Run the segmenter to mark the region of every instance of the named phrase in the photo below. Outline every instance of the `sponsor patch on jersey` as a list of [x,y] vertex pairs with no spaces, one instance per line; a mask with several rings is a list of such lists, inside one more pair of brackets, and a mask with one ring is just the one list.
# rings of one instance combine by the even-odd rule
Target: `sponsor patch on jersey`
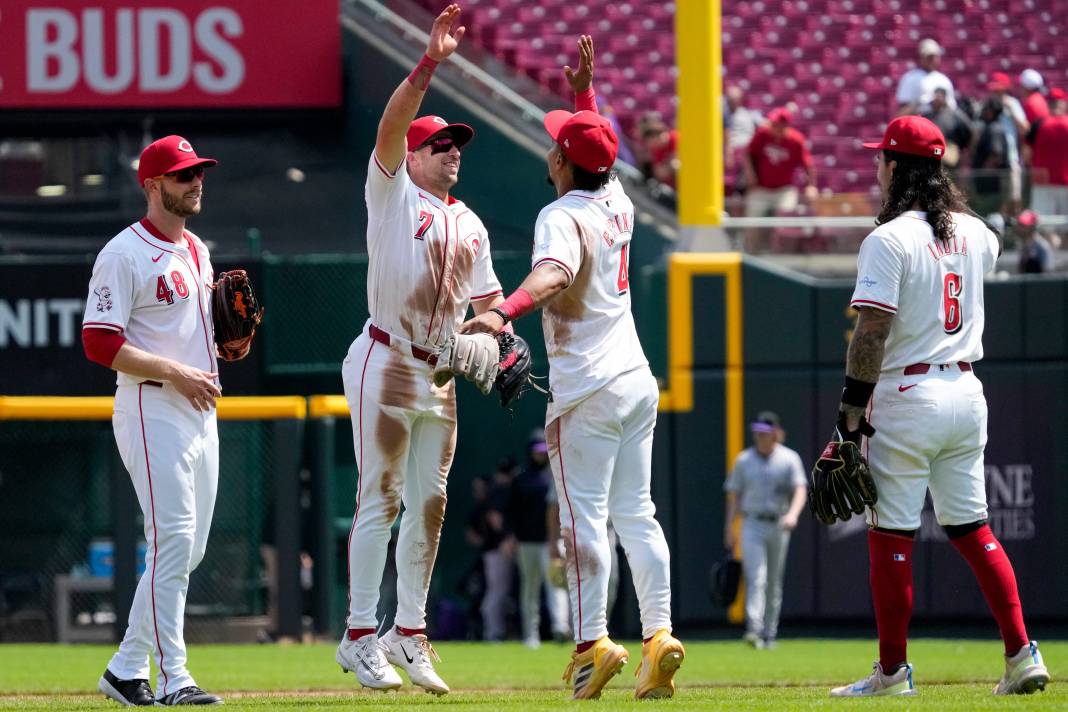
[[905,554],[895,553],[893,556],[893,560],[897,562],[905,562],[907,558]]
[[866,275],[857,282],[866,287],[871,288],[879,283]]
[[94,292],[98,299],[97,308],[96,306],[98,312],[105,312],[110,311],[113,307],[112,295],[108,286],[103,286],[94,290]]
[[989,552],[997,549],[997,544],[993,542],[991,542],[984,545],[984,549]]

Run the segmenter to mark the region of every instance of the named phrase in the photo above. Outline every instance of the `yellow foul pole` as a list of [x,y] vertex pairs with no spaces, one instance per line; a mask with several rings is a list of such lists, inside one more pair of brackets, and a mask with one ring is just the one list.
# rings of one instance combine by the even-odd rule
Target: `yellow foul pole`
[[677,93],[679,101],[677,124],[680,134],[678,153],[681,165],[678,177],[678,214],[680,227],[685,232],[718,226],[723,212],[723,123],[721,105],[722,86],[721,19],[721,0],[678,0],[676,4],[675,30],[676,36]]

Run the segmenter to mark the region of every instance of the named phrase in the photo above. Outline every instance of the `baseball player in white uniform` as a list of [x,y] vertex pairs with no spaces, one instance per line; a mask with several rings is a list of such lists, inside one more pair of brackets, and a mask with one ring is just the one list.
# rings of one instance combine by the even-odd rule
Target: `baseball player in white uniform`
[[[125,636],[98,683],[102,693],[124,705],[219,704],[221,699],[199,689],[187,668],[183,633],[185,603],[190,574],[204,557],[215,502],[218,477],[218,441],[215,400],[221,395],[211,313],[212,267],[206,245],[185,227],[186,219],[200,213],[205,168],[217,165],[214,159],[198,157],[190,143],[180,136],[167,136],[147,146],[141,155],[137,173],[148,202],[147,217],[125,228],[102,248],[94,265],[83,323],[83,342],[88,358],[118,372],[112,425],[120,455],[130,474],[143,514],[147,547],[145,572],[138,583]],[[158,671],[155,695],[149,683],[149,656],[154,656]]]
[[1043,688],[1050,678],[1037,647],[1026,632],[1014,573],[1009,559],[987,524],[983,457],[987,436],[987,404],[972,365],[983,357],[984,274],[992,270],[1001,251],[1000,237],[969,212],[964,199],[940,166],[946,143],[938,127],[920,116],[904,116],[891,121],[881,142],[864,144],[876,150],[877,176],[884,198],[876,229],[861,243],[857,281],[851,304],[860,314],[849,350],[838,430],[856,443],[866,434],[866,453],[879,498],[869,510],[870,579],[879,638],[879,660],[867,678],[831,691],[832,696],[907,695],[916,693],[906,653],[907,632],[912,606],[912,549],[927,491],[931,493],[937,520],[973,571],[1000,628],[1005,647],[1006,670],[994,694],[1030,693]]
[[628,652],[608,638],[606,612],[611,556],[606,525],[610,517],[627,554],[640,607],[645,644],[635,697],[670,697],[674,692],[674,674],[685,656],[682,644],[671,635],[669,552],[650,494],[652,444],[659,394],[639,341],[630,308],[628,251],[634,222],[634,207],[611,171],[619,144],[610,123],[598,114],[592,85],[593,42],[585,35],[579,41],[581,63],[576,73],[566,66],[565,73],[576,94],[576,112],[552,111],[543,122],[554,143],[547,156],[549,175],[559,198],[540,212],[535,229],[532,272],[506,301],[464,325],[461,332],[497,332],[510,322],[541,306],[552,390],[545,428],[557,493],[577,645],[564,679],[573,681],[575,699],[594,698],[628,660]]
[[[335,656],[344,671],[353,671],[362,685],[377,689],[397,688],[403,683],[391,663],[404,669],[413,683],[439,695],[450,690],[432,666],[437,657],[426,636],[426,602],[446,505],[446,482],[456,444],[456,406],[454,381],[438,386],[430,379],[440,351],[471,306],[478,315],[502,301],[501,288],[492,268],[488,233],[477,215],[449,194],[458,178],[462,147],[474,136],[471,127],[430,115],[414,120],[436,65],[453,53],[465,29],[457,26],[460,8],[452,3],[435,19],[425,57],[392,95],[380,121],[375,148],[369,162],[366,187],[369,263],[367,290],[370,319],[350,347],[341,370],[352,419],[355,452],[359,474],[354,517],[348,543],[350,604],[346,631]],[[398,604],[393,628],[380,638],[376,613],[391,527],[404,504],[396,552]]]

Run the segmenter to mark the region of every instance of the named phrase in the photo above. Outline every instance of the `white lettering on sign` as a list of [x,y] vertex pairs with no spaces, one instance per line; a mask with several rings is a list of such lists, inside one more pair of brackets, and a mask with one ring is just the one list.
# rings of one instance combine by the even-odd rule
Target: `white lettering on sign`
[[[0,349],[12,346],[24,348],[43,348],[55,345],[62,347],[75,346],[80,316],[84,309],[85,301],[78,299],[22,299],[11,301],[0,299]],[[55,316],[55,341],[53,342],[52,316]]]
[[[139,90],[148,93],[166,93],[180,91],[191,84],[208,93],[223,94],[239,89],[245,78],[245,59],[230,40],[243,36],[244,28],[240,15],[230,8],[214,7],[203,11],[194,20],[179,10],[166,8],[121,9],[87,8],[78,13],[56,8],[36,8],[28,10],[26,15],[27,87],[31,93],[59,93],[71,90],[81,79],[90,90],[100,94],[116,94],[131,88],[135,81]],[[194,62],[195,49],[209,59]],[[112,74],[107,73],[107,66],[115,67]]]

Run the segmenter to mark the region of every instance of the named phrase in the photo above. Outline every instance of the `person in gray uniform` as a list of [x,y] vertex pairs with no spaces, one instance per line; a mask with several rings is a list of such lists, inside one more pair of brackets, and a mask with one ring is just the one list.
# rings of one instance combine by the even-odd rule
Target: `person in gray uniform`
[[784,569],[790,536],[806,503],[807,481],[800,456],[782,443],[784,436],[777,414],[763,410],[751,425],[753,446],[740,453],[725,484],[726,508],[724,543],[727,550],[734,550],[736,542],[733,523],[738,514],[742,515],[741,544],[746,596],[746,641],[757,648],[774,647],[781,607]]

